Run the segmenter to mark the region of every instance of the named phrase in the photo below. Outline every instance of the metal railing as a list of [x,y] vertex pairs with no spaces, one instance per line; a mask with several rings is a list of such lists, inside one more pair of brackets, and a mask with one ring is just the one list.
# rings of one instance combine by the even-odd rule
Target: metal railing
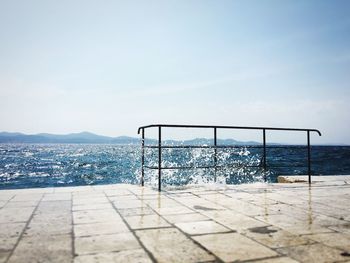
[[[153,125],[142,126],[138,128],[138,135],[141,131],[141,165],[142,163],[141,172],[141,185],[144,186],[144,174],[145,168],[154,169],[158,169],[158,190],[161,191],[162,169],[181,169],[204,168],[212,168],[217,169],[218,167],[217,150],[221,148],[234,148],[238,146],[217,145],[217,129],[224,129],[247,130],[262,130],[262,146],[257,146],[263,149],[262,163],[262,167],[265,172],[267,170],[266,149],[267,149],[266,140],[266,131],[287,131],[306,132],[307,138],[307,156],[308,178],[309,185],[311,182],[311,155],[310,132],[314,132],[321,136],[321,132],[316,129],[283,128],[269,127],[258,127],[236,126],[226,126],[204,125],[182,125],[160,124],[151,124]],[[213,157],[214,161],[214,166],[204,166],[188,167],[184,166],[176,167],[162,167],[162,148],[210,148],[214,149],[214,153]],[[188,128],[209,129],[213,129],[213,146],[189,145],[162,145],[162,128]],[[152,167],[145,166],[145,148],[154,148],[158,149],[158,166]],[[145,145],[145,130],[149,128],[158,128],[158,145]]]

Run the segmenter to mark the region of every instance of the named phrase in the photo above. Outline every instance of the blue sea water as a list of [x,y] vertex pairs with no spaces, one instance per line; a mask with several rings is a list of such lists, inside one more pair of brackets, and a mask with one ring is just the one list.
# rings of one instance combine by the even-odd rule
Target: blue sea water
[[[141,151],[139,145],[55,144],[0,144],[0,189],[63,186],[89,185],[117,183],[129,183],[136,184],[140,182],[141,168]],[[266,176],[268,181],[275,182],[278,175],[307,174],[307,151],[305,147],[297,146],[275,146],[267,149],[267,157],[268,171],[264,173],[262,166],[262,149],[246,146],[232,149],[218,149],[217,160],[217,169],[196,168],[183,170],[171,169],[163,170],[162,182],[166,185],[176,185],[210,183],[215,181],[220,183],[233,184],[260,181]],[[350,146],[312,146],[312,174],[317,175],[339,175],[350,174]],[[214,166],[214,149],[199,149],[163,149],[162,167],[175,167],[182,166],[191,167]],[[146,165],[151,167],[158,164],[158,154],[157,149],[146,149]],[[157,181],[157,171],[153,169],[145,169],[145,178],[146,184],[155,185]]]

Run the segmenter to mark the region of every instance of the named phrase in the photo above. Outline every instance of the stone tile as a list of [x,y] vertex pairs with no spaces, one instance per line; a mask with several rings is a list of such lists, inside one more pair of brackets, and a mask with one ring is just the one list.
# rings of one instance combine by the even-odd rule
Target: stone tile
[[128,250],[111,253],[101,253],[90,255],[85,255],[79,256],[74,259],[74,263],[101,263],[99,262],[108,263],[121,263],[130,262],[147,263],[151,263],[152,261],[144,250],[140,249],[136,249],[134,250]]
[[56,235],[71,234],[73,229],[72,224],[72,219],[65,221],[60,220],[56,218],[54,218],[51,220],[47,220],[45,221],[41,219],[37,221],[35,217],[33,219],[25,230],[24,234],[25,236],[46,235]]
[[155,209],[165,208],[169,208],[178,206],[182,205],[177,202],[167,197],[165,197],[161,198],[148,200],[145,201],[149,206]]
[[271,258],[260,260],[255,261],[253,262],[262,263],[297,263],[299,262],[291,258],[287,257],[277,257],[275,258]]
[[269,257],[277,256],[278,254],[274,251],[263,246],[258,243],[251,240],[237,233],[225,233],[223,234],[212,234],[208,235],[194,236],[193,239],[194,239],[225,262],[237,261],[250,260]]
[[320,226],[316,224],[306,225],[308,224],[301,224],[293,227],[286,227],[284,228],[285,230],[297,235],[304,235],[320,233],[326,233],[335,232],[326,227]]
[[52,193],[54,192],[54,188],[50,187],[46,188],[30,188],[14,190],[9,190],[9,191],[19,195],[38,194]]
[[125,217],[125,219],[132,229],[138,229],[162,227],[168,227],[170,226],[161,216],[157,215],[144,215],[142,216],[135,216]]
[[74,193],[85,192],[92,192],[93,190],[91,186],[84,186],[76,187],[72,186],[74,187],[55,187],[54,189],[54,193],[65,193],[70,192]]
[[116,233],[129,232],[129,230],[123,221],[119,220],[120,221],[115,221],[104,223],[83,224],[75,225],[74,228],[74,233],[76,237],[84,236],[99,235],[112,234]]
[[340,233],[321,233],[319,234],[307,235],[308,238],[313,240],[324,244],[328,246],[340,249],[346,251],[350,252],[350,235],[348,235]]
[[249,229],[244,232],[244,235],[251,238],[260,243],[271,248],[275,248],[291,246],[302,245],[314,243],[315,242],[307,238],[307,236],[302,236],[294,235],[288,232],[272,226],[268,226],[266,227],[260,227]]
[[29,262],[68,262],[72,261],[72,241],[70,235],[57,235],[55,236],[38,236],[24,237],[22,238],[8,262],[10,263],[15,262],[17,263],[22,262],[26,263]]
[[122,219],[121,218],[117,212],[113,209],[109,209],[107,210],[92,210],[74,211],[73,214],[74,224],[82,224],[97,223],[106,222],[119,221]]
[[5,263],[7,259],[11,252],[9,251],[0,250],[0,263]]
[[92,254],[99,253],[120,251],[122,250],[137,249],[141,248],[137,240],[132,233],[117,233],[119,234],[102,235],[83,237],[75,237],[75,251],[77,255]]
[[216,194],[218,195],[214,195],[204,196],[202,197],[214,203],[230,209],[243,214],[251,216],[256,215],[260,215],[266,213],[266,209],[264,207],[252,204],[248,202],[241,200],[236,199],[229,197],[226,196],[222,194]]
[[119,213],[123,216],[130,216],[143,215],[147,215],[154,214],[154,211],[151,209],[147,207],[138,207],[138,208],[120,209],[118,209]]
[[72,214],[69,212],[67,212],[58,210],[55,212],[46,212],[46,213],[43,211],[39,213],[37,210],[31,221],[31,223],[35,223],[39,224],[41,223],[45,224],[48,222],[56,222],[60,224],[68,224],[68,225],[72,224]]
[[132,208],[147,207],[147,205],[144,201],[138,200],[132,200],[130,201],[114,201],[113,204],[114,204],[116,208],[121,209]]
[[174,224],[183,231],[191,235],[203,234],[216,233],[223,232],[227,232],[231,231],[231,230],[211,220],[207,221],[200,221],[192,222],[180,223]]
[[[72,192],[73,199],[94,199],[105,198],[106,196],[103,191],[93,191],[89,190],[87,191],[82,191]],[[74,189],[79,188],[80,190],[80,187],[74,187]]]
[[74,205],[72,208],[73,211],[93,210],[103,210],[112,209],[112,205],[109,203],[90,203],[92,204],[88,204]]
[[71,210],[71,201],[41,201],[37,209],[36,213],[55,213],[70,212]]
[[106,189],[108,190],[104,190],[104,192],[107,196],[111,197],[112,196],[119,196],[128,195],[133,196],[135,195],[128,190],[126,189]]
[[[6,193],[6,191],[4,190],[0,190],[0,201],[4,201],[6,202],[10,200],[16,195],[15,192],[10,193]],[[16,191],[15,189],[14,191]]]
[[156,212],[162,215],[171,215],[178,214],[193,213],[194,211],[184,206],[177,206],[173,207],[169,207],[153,208]]
[[10,223],[12,224],[8,224],[4,225],[0,224],[0,251],[12,250],[25,227],[25,223]]
[[101,203],[110,203],[107,197],[103,196],[99,197],[95,197],[89,196],[85,198],[78,198],[74,196],[73,199],[73,206],[82,205],[96,204]]
[[5,207],[8,208],[13,208],[30,207],[36,207],[38,205],[39,201],[40,200],[33,200],[35,201],[31,200],[33,201],[9,201],[6,205]]
[[163,215],[163,219],[164,218],[171,223],[175,224],[176,223],[181,223],[199,221],[210,220],[209,218],[201,214],[197,213],[189,213],[187,214],[179,214],[167,215]]
[[[188,205],[187,206],[197,211],[198,212],[209,211],[213,211],[226,210],[228,209],[220,205],[201,199],[202,200],[191,202],[193,203],[188,203]],[[183,203],[185,206],[187,202],[184,199]]]
[[12,199],[15,195],[14,193],[12,194],[6,194],[4,190],[0,190],[0,201],[4,201],[6,202]]
[[43,196],[43,194],[18,194],[12,199],[10,200],[16,202],[27,201],[39,201]]
[[25,222],[28,221],[34,210],[34,207],[23,207],[19,209],[20,208],[6,208],[6,207],[1,209],[0,218],[0,224],[5,223]]
[[334,226],[330,226],[329,229],[350,235],[350,222],[348,222],[346,223],[341,224]]
[[273,213],[270,208],[271,206],[268,205],[264,206],[260,206],[246,202],[240,201],[240,203],[238,203],[239,200],[236,201],[231,203],[224,206],[234,211],[236,211],[245,215],[251,216],[268,214]]
[[137,201],[142,201],[135,195],[119,195],[117,196],[110,196],[109,199],[110,201],[115,202],[120,202]]
[[250,228],[257,227],[263,227],[269,225],[265,223],[257,220],[248,216],[233,212],[234,211],[208,211],[206,212],[202,212],[203,214],[212,219],[216,221],[233,230],[240,231]]
[[149,187],[145,187],[137,186],[138,187],[130,188],[129,187],[129,191],[136,195],[140,196],[151,195],[163,195],[163,193],[160,193],[156,190]]
[[71,193],[54,193],[50,194],[45,194],[42,200],[43,201],[69,201],[73,198],[72,197]]
[[341,255],[342,251],[337,249],[331,248],[322,244],[314,244],[310,245],[298,246],[282,248],[277,249],[278,252],[286,255],[298,261],[303,262],[315,262],[319,263],[328,262],[334,262],[343,260],[347,260],[348,258]]
[[143,244],[152,254],[158,262],[200,262],[214,260],[215,258],[207,252],[201,248],[183,234],[177,229],[173,228],[163,228],[161,229],[156,229],[142,230],[136,231],[136,234],[140,239]]
[[270,224],[294,234],[300,235],[303,234],[310,234],[327,232],[331,232],[331,230],[316,223],[313,223],[312,219],[308,220],[302,220],[289,215],[283,214],[277,214],[279,215],[274,215],[262,216],[254,217],[256,218],[270,225]]

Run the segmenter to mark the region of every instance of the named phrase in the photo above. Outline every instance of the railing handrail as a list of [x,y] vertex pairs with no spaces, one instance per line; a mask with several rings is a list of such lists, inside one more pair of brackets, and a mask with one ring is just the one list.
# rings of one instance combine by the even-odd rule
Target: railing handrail
[[[142,126],[138,128],[138,135],[142,130],[141,137],[142,135],[141,146],[142,147],[141,152],[142,156],[141,157],[142,166],[141,173],[141,185],[144,186],[144,178],[145,158],[144,149],[148,146],[145,146],[145,129],[154,127],[158,127],[158,146],[155,148],[158,148],[158,190],[161,191],[161,170],[167,168],[161,166],[162,156],[162,149],[168,147],[162,145],[162,128],[190,128],[213,129],[214,133],[213,141],[214,145],[212,147],[214,150],[214,168],[217,169],[217,150],[220,146],[217,143],[217,129],[231,129],[254,130],[258,130],[262,131],[263,139],[262,147],[263,149],[262,166],[265,172],[267,168],[267,164],[266,157],[267,156],[266,149],[268,148],[266,142],[266,131],[289,131],[306,132],[307,136],[307,149],[308,179],[310,185],[311,183],[311,154],[310,133],[314,132],[321,136],[321,132],[316,129],[294,128],[267,127],[241,126],[233,126],[211,125],[189,125],[167,124],[152,124],[150,125]],[[216,179],[216,171],[215,173],[215,181]],[[266,180],[266,175],[264,176],[265,180]]]
[[155,127],[159,127],[178,128],[208,128],[229,129],[240,129],[259,130],[268,130],[293,131],[316,132],[319,136],[323,135],[321,133],[318,129],[295,128],[274,127],[249,126],[232,126],[212,125],[188,125],[168,124],[150,124],[152,125],[140,126],[138,129],[138,134],[140,134],[140,130],[143,129]]

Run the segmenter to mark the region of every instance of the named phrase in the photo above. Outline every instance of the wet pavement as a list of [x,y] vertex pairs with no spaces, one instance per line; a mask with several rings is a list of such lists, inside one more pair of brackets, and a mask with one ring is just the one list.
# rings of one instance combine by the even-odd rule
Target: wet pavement
[[260,183],[224,186],[193,186],[181,189],[164,191],[160,193],[150,188],[124,184],[74,187],[9,190],[0,190],[0,262],[231,262],[236,261],[253,262],[350,262],[350,176],[334,176],[330,177],[314,177],[312,186],[302,182],[271,184]]

